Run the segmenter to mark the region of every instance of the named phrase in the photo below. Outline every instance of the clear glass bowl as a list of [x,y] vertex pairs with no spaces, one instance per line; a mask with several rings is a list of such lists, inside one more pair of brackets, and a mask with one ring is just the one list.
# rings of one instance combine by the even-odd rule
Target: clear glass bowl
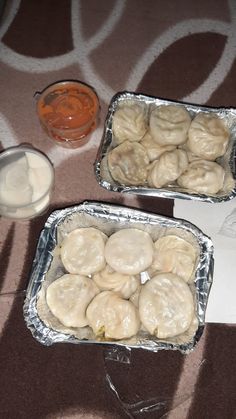
[[24,146],[18,146],[7,149],[0,154],[0,214],[4,217],[16,219],[30,219],[37,216],[46,210],[49,205],[52,191],[54,184],[54,169],[52,164],[46,156],[41,152],[33,148]]

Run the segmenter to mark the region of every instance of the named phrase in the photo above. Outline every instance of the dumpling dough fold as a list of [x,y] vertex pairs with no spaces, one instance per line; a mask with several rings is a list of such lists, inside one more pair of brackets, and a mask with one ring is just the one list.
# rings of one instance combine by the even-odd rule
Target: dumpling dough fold
[[153,138],[150,133],[151,132],[147,132],[143,138],[140,142],[140,143],[145,149],[147,153],[148,157],[150,161],[151,162],[158,159],[161,155],[167,151],[171,151],[175,149],[177,147],[174,145],[159,145]]
[[167,235],[158,239],[154,244],[154,259],[151,268],[153,272],[159,271],[166,272],[170,272],[175,274],[182,278],[186,283],[190,280],[193,274],[196,263],[197,257],[197,252],[195,248],[189,243],[185,240],[177,236],[173,235]]
[[131,295],[135,293],[140,284],[140,280],[139,280],[138,276],[132,275],[127,275],[114,271],[108,264],[104,269],[97,273],[93,275],[93,279],[95,283],[96,283],[100,290],[112,290],[116,292],[121,295],[121,297],[125,299],[129,299]]
[[224,170],[218,163],[206,160],[197,160],[190,163],[187,169],[177,180],[178,185],[191,191],[204,194],[215,194],[220,191],[223,187],[225,174]]
[[153,162],[149,167],[148,182],[149,186],[153,187],[160,188],[174,182],[188,167],[188,160],[187,153],[183,150],[177,149],[172,151],[168,151],[161,155],[159,159]]
[[123,274],[134,275],[146,270],[147,267],[151,265],[153,258],[153,253],[154,251],[152,238],[148,233],[138,229],[132,228],[128,228],[117,231],[109,237],[105,247],[105,257],[107,262],[114,270]]
[[161,145],[178,145],[182,144],[186,141],[187,137],[188,130],[191,122],[191,118],[189,113],[183,106],[175,105],[162,105],[158,106],[151,111],[150,118],[149,122],[150,132],[152,136],[157,143]]
[[104,233],[97,229],[92,227],[88,227],[86,228],[78,228],[69,233],[63,241],[61,245],[61,259],[64,266],[69,273],[84,275],[90,275],[103,269],[105,266],[104,250],[107,237]]
[[133,104],[126,104],[122,106],[116,110],[113,116],[113,133],[115,137],[116,142],[119,144],[127,140],[132,141],[139,141],[144,135],[147,129],[146,112],[146,104],[131,103]]
[[221,156],[225,153],[228,144],[229,138],[229,131],[223,120],[217,116],[210,113],[205,113],[201,112],[192,120],[189,130],[188,137],[187,146],[191,152],[203,159],[210,160],[212,161]]
[[191,323],[194,312],[194,308],[193,297],[189,287],[180,277],[171,273],[160,273],[145,283],[142,287],[139,298],[139,307],[140,319],[144,326],[149,332],[151,334],[161,339],[163,339],[176,336],[187,331]]
[[68,327],[85,327],[88,323],[86,316],[86,310],[88,305],[95,296],[99,293],[99,289],[91,279],[81,275],[66,274],[51,283],[48,287],[46,293],[46,300],[49,308],[53,315],[59,319],[62,324]]
[[112,178],[122,184],[127,185],[143,185],[146,181],[148,170],[149,159],[145,149],[141,144],[128,141],[125,141],[120,145],[108,152],[108,165]]
[[116,293],[112,291],[103,291],[94,298],[87,308],[87,316],[88,322],[94,333],[98,337],[104,337],[108,339],[123,339],[132,337],[138,332],[140,324],[138,311],[134,305],[128,300],[123,299]]

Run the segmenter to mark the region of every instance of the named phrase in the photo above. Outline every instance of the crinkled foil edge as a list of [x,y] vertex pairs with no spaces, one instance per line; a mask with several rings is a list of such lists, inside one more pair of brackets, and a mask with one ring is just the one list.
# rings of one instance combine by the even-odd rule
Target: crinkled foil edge
[[[112,147],[112,140],[113,136],[112,131],[113,116],[115,111],[122,101],[132,101],[143,102],[149,105],[166,105],[171,104],[184,105],[189,112],[193,115],[201,111],[208,112],[212,112],[221,117],[225,118],[230,128],[231,133],[230,146],[226,153],[226,157],[219,159],[228,169],[232,174],[233,178],[236,179],[236,170],[235,166],[236,150],[236,108],[218,108],[189,104],[185,102],[180,102],[143,95],[125,91],[117,93],[112,99],[109,106],[105,122],[103,134],[94,165],[95,176],[98,183],[104,188],[109,191],[150,196],[173,199],[177,198],[182,199],[200,201],[212,203],[216,203],[228,201],[232,199],[236,196],[236,185],[231,191],[224,194],[207,195],[182,191],[177,186],[173,188],[157,188],[134,186],[124,186],[113,180],[109,174],[109,170],[105,158],[108,152]],[[104,171],[101,166],[104,165],[107,176],[104,176]]]
[[[207,236],[196,226],[185,220],[167,217],[139,210],[112,204],[86,201],[78,205],[52,212],[45,224],[39,238],[23,308],[23,311],[26,324],[35,339],[44,345],[48,346],[58,342],[78,344],[86,343],[98,345],[134,348],[140,348],[156,352],[161,349],[174,350],[178,350],[183,353],[189,353],[195,346],[202,335],[205,323],[205,315],[208,298],[213,278],[214,261],[213,254],[214,251],[211,239]],[[200,250],[200,258],[196,273],[195,281],[198,327],[191,341],[185,344],[177,344],[148,339],[137,345],[128,345],[121,342],[100,342],[93,340],[80,340],[74,336],[69,334],[61,333],[46,326],[40,318],[37,309],[37,298],[46,274],[48,271],[53,258],[52,253],[57,244],[57,231],[62,223],[73,218],[78,212],[92,216],[109,220],[114,220],[114,223],[118,219],[129,222],[133,220],[136,222],[140,220],[144,223],[151,223],[151,225],[161,225],[165,227],[175,227],[183,229],[193,234],[199,244]]]

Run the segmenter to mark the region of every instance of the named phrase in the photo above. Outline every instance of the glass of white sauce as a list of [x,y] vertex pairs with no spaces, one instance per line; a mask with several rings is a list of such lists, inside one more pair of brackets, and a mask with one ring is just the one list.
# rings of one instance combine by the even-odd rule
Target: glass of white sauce
[[16,146],[8,149],[0,153],[0,215],[8,218],[19,219],[30,219],[37,216],[46,210],[49,205],[54,183],[54,169],[52,164],[48,158],[40,151],[30,147],[22,146]]

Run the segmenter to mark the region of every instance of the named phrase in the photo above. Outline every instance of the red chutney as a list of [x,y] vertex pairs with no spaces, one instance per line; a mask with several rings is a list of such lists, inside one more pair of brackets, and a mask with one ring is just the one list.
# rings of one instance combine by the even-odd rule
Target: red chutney
[[62,145],[69,147],[78,147],[86,142],[81,140],[96,128],[99,109],[99,101],[97,96],[93,89],[87,85],[80,82],[68,81],[64,81],[53,84],[43,91],[40,97],[37,105],[37,109],[40,120],[50,137],[54,139]]

